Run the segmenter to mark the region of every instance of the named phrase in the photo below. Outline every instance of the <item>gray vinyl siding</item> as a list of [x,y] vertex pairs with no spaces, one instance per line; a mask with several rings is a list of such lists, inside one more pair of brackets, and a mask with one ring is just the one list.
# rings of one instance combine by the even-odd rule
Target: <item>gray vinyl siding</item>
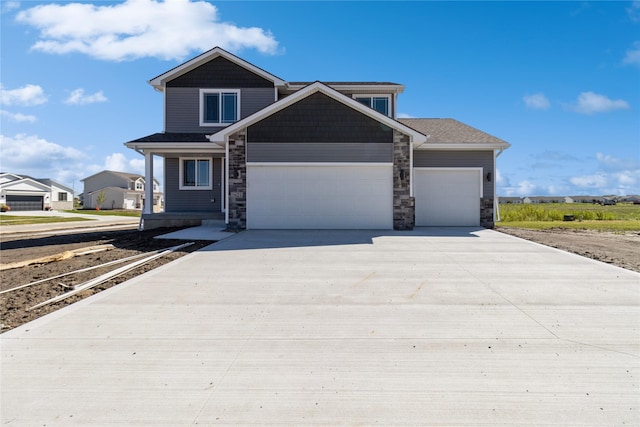
[[[215,133],[223,127],[209,126],[199,126],[200,118],[200,88],[184,87],[167,87],[165,97],[165,132],[206,132]],[[241,88],[240,97],[241,118],[244,118],[269,105],[274,102],[274,88]],[[208,86],[203,88],[208,88],[215,89],[215,87]]]
[[[222,185],[221,176],[223,164],[222,159],[218,158],[213,159],[213,190],[180,190],[180,177],[179,158],[165,158],[165,212],[220,212],[222,208]],[[215,198],[215,202],[210,201]]]
[[[489,198],[494,197],[493,182],[495,178],[495,172],[493,169],[494,155],[493,151],[444,151],[416,150],[413,157],[414,167],[483,167],[483,193],[485,198]],[[493,178],[491,182],[487,181],[485,177],[488,172],[492,172]]]
[[247,162],[346,162],[389,163],[393,161],[393,145],[386,143],[302,143],[298,144],[290,143],[247,143]]

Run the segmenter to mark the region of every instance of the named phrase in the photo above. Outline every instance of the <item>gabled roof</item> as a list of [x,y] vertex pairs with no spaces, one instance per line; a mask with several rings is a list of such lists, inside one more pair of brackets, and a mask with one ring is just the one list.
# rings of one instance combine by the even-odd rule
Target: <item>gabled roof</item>
[[222,57],[264,78],[273,82],[275,86],[285,86],[285,81],[274,75],[236,56],[219,47],[216,47],[203,53],[188,61],[156,77],[152,78],[149,82],[156,90],[163,91],[166,82],[176,78],[218,57]]
[[[399,94],[404,92],[405,86],[401,84],[390,82],[328,82],[324,81],[323,83],[335,89],[345,91],[364,92],[381,91],[379,92],[390,93],[388,92]],[[314,82],[287,82],[287,88],[291,90],[298,90],[313,83]]]
[[343,94],[321,82],[315,82],[302,89],[225,128],[218,132],[209,136],[210,141],[216,143],[225,143],[228,136],[265,118],[315,93],[319,92],[332,98],[390,127],[410,136],[412,142],[420,144],[426,141],[425,135],[385,115],[378,112]]
[[22,187],[21,190],[25,190],[26,187],[30,187],[37,191],[50,192],[51,188],[47,185],[32,178],[28,177],[23,178],[18,180],[10,181],[4,183],[0,185],[4,189],[10,189],[16,187]]
[[[139,174],[129,173],[116,171],[104,170],[83,179],[80,181],[84,181],[93,177],[97,176],[101,174],[107,173],[118,176],[130,181],[135,181],[139,179],[143,179],[144,181],[144,176]],[[157,181],[154,177],[154,181],[156,181],[157,183]]]
[[424,149],[432,148],[437,149],[447,148],[452,149],[458,148],[463,149],[475,148],[492,149],[505,149],[511,146],[505,141],[451,118],[408,118],[406,119],[397,119],[402,123],[418,131],[427,136],[427,141],[419,148]]

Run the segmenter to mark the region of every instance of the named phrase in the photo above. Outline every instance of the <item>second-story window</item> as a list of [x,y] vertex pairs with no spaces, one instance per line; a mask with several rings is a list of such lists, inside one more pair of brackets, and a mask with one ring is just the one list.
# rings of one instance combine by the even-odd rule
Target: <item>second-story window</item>
[[235,122],[240,118],[240,91],[232,89],[200,89],[200,126],[225,126]]
[[353,98],[359,102],[385,115],[390,116],[390,97],[386,95],[373,95],[363,96],[357,95]]

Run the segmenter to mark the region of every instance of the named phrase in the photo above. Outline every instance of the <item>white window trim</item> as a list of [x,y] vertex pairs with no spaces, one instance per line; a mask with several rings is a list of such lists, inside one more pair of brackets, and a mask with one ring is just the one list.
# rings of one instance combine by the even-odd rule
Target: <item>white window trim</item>
[[393,117],[393,106],[392,99],[390,94],[374,94],[362,93],[352,94],[352,98],[358,102],[356,98],[386,98],[388,101],[388,112],[387,116],[389,117]]
[[204,95],[218,93],[216,94],[227,93],[235,93],[237,97],[236,110],[236,116],[239,121],[240,119],[240,106],[241,102],[240,89],[199,89],[199,125],[205,127],[225,127],[230,125],[234,123],[209,123],[204,121],[204,109],[205,105],[204,100]]
[[[204,190],[213,190],[213,158],[205,157],[179,157],[179,190],[191,190],[195,191]],[[185,186],[183,180],[184,176],[183,173],[184,169],[183,165],[186,160],[209,160],[209,181],[210,181],[208,186]]]

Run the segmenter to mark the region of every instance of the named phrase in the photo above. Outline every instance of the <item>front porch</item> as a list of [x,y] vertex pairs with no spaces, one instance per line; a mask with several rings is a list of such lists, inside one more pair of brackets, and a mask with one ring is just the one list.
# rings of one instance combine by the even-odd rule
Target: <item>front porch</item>
[[182,212],[142,213],[140,227],[141,230],[147,230],[166,227],[187,227],[203,225],[207,221],[224,221],[225,217],[224,212]]

